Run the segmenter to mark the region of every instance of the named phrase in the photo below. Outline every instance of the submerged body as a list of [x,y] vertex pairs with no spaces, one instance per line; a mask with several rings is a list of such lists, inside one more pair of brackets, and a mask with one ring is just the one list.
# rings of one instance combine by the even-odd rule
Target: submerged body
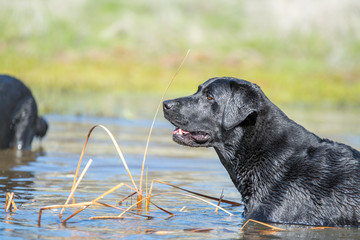
[[214,147],[222,163],[228,172],[234,184],[241,194],[245,207],[244,213],[246,218],[267,222],[330,226],[337,225],[359,225],[360,215],[360,152],[347,145],[320,138],[290,119],[276,106],[267,98],[258,86],[249,82],[234,78],[225,77],[211,79],[199,86],[199,90],[193,95],[164,102],[164,117],[178,128],[174,132],[173,138],[177,143],[194,147]]
[[46,133],[48,126],[47,122],[43,118],[38,116],[37,107],[35,100],[32,95],[30,90],[19,80],[7,75],[0,75],[0,149],[8,148],[25,149],[30,149],[34,136],[43,137]]

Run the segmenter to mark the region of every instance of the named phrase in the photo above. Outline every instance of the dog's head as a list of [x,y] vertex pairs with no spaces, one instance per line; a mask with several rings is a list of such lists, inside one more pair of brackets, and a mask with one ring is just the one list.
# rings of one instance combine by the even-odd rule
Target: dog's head
[[228,77],[213,78],[200,85],[196,93],[190,96],[164,101],[163,108],[165,118],[171,122],[176,128],[173,133],[173,140],[180,144],[196,147],[210,147],[224,140],[224,136],[235,129],[242,128],[255,124],[259,109],[260,100],[262,95],[259,87],[252,83],[240,79]]

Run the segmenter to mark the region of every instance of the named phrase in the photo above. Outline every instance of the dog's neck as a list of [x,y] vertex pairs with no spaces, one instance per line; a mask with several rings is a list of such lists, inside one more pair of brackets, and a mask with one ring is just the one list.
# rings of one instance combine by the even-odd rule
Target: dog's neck
[[[268,195],[270,189],[274,188],[281,180],[284,176],[287,170],[284,163],[295,152],[299,150],[291,147],[293,145],[293,139],[286,139],[284,133],[289,131],[293,132],[293,137],[297,142],[306,141],[306,139],[301,139],[302,136],[297,136],[298,129],[302,127],[286,117],[284,113],[274,105],[270,105],[267,110],[260,112],[255,126],[234,129],[230,140],[235,136],[243,136],[236,142],[223,141],[226,143],[214,147],[222,163],[227,170],[233,182],[241,194],[245,207],[245,211],[252,209],[266,197],[273,197]],[[286,119],[282,122],[278,122],[278,119]],[[271,171],[264,171],[264,169],[271,169]],[[266,114],[270,110],[272,114]],[[281,149],[287,149],[287,151],[281,151]]]

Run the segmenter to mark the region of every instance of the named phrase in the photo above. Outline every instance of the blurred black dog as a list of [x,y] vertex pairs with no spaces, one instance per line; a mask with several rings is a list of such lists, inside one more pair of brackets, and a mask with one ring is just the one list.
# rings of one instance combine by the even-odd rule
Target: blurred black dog
[[48,124],[42,117],[38,117],[37,106],[35,100],[32,95],[30,90],[19,80],[13,77],[6,75],[0,75],[0,148],[2,149],[6,148],[27,149],[29,150],[34,136],[39,137],[45,136],[48,128]]
[[180,144],[195,147],[214,147],[222,163],[228,172],[233,182],[241,194],[245,207],[244,213],[246,218],[268,222],[314,225],[359,225],[360,215],[360,152],[347,145],[320,138],[288,118],[285,114],[268,99],[257,85],[243,80],[227,77],[210,79],[199,87],[198,91],[193,95],[163,102],[164,117],[177,127],[173,134],[174,141]]

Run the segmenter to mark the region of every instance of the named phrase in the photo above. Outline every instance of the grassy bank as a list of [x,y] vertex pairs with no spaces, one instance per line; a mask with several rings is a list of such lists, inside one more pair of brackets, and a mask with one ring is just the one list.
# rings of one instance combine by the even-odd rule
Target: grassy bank
[[334,1],[318,1],[309,6],[302,1],[279,1],[266,3],[260,0],[248,2],[242,1],[199,1],[195,3],[189,0],[167,1],[156,0],[151,2],[142,0],[129,2],[112,0],[98,1],[85,0],[77,1],[40,0],[14,1],[0,0],[0,72],[17,76],[33,89],[40,106],[41,112],[49,113],[54,112],[66,113],[77,102],[80,114],[91,113],[91,104],[100,106],[96,114],[117,115],[108,106],[136,94],[156,96],[161,94],[188,49],[192,49],[188,59],[170,90],[170,96],[192,93],[200,83],[213,76],[234,76],[256,82],[273,101],[279,104],[291,104],[329,106],[360,106],[360,31],[356,23],[360,21],[358,0],[350,0],[339,3]]

